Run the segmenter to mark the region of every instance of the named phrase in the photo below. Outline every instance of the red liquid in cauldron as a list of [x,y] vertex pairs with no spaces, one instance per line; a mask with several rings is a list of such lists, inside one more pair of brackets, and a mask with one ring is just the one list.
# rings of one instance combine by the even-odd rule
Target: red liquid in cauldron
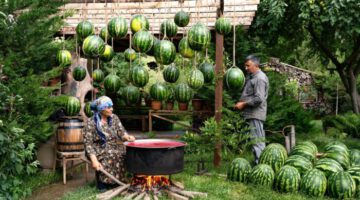
[[144,141],[139,142],[135,141],[136,142],[128,142],[126,146],[132,147],[143,148],[171,148],[185,146],[185,144],[180,142],[172,141],[148,141],[144,142]]

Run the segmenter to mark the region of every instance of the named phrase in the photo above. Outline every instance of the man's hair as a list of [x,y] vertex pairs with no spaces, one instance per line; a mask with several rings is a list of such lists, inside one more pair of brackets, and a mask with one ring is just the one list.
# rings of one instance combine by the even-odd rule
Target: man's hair
[[248,55],[245,60],[245,62],[249,61],[249,60],[253,62],[253,63],[259,67],[260,67],[260,58],[254,55]]

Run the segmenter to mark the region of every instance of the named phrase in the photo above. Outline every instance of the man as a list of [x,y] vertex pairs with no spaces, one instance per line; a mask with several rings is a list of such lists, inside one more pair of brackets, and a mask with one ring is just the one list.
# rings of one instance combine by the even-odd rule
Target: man
[[243,91],[240,100],[235,104],[235,108],[243,111],[244,117],[249,124],[251,129],[252,138],[261,141],[254,141],[257,143],[253,144],[252,150],[255,156],[255,163],[258,164],[260,155],[262,151],[265,147],[265,133],[263,127],[263,123],[266,119],[267,105],[267,101],[269,85],[268,79],[266,75],[260,69],[260,59],[253,55],[249,55],[246,59],[245,64],[245,68],[248,73]]

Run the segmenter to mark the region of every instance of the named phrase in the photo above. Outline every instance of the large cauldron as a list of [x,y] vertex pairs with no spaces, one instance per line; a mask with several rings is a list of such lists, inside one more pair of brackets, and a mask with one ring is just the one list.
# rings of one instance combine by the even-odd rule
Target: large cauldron
[[168,175],[178,173],[183,171],[184,165],[184,149],[185,143],[178,141],[174,140],[162,139],[143,139],[141,140],[137,140],[133,142],[125,142],[126,150],[126,157],[125,162],[127,171],[134,174],[149,175]]

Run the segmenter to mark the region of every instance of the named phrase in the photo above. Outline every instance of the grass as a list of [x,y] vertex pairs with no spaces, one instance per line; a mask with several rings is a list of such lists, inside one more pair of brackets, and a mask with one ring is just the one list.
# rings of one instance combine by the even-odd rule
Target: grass
[[25,177],[24,179],[24,183],[23,188],[30,189],[30,191],[33,191],[42,186],[57,182],[62,180],[62,174],[58,172],[48,171],[50,172],[42,172],[40,171],[30,176]]

